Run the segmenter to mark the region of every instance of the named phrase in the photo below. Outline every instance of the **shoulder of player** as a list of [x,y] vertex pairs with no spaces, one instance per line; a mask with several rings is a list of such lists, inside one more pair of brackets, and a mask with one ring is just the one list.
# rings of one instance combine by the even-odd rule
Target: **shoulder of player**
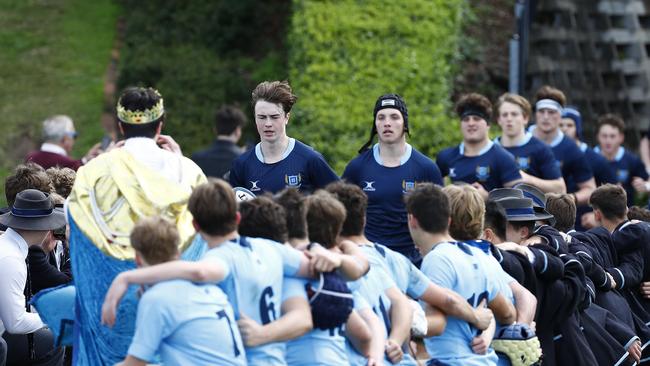
[[459,149],[459,145],[453,145],[455,146],[448,147],[440,151],[437,155],[437,160],[443,160],[450,159],[460,154]]
[[434,161],[426,155],[417,150],[418,149],[413,148],[409,162],[413,161],[413,163],[426,168],[434,167],[436,166]]
[[348,163],[346,167],[346,168],[351,166],[354,167],[361,166],[365,166],[370,159],[374,159],[372,149],[367,149],[367,150],[360,153],[351,159]]

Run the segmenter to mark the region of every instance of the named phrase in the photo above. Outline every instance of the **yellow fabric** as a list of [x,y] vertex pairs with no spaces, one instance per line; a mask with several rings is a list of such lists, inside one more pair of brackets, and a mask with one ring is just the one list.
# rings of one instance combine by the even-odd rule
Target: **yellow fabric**
[[[195,233],[192,223],[192,217],[187,208],[187,203],[192,190],[197,186],[207,181],[205,176],[199,167],[187,158],[182,157],[182,168],[183,184],[171,181],[137,161],[133,156],[123,149],[116,149],[101,155],[79,168],[73,189],[69,197],[68,207],[70,214],[84,234],[104,253],[120,260],[133,260],[135,255],[128,236],[133,227],[141,218],[156,215],[161,215],[175,222],[181,238],[180,250],[185,249],[191,242]],[[97,219],[98,211],[100,219],[105,222],[107,230],[103,230]],[[98,209],[93,212],[93,195]]]

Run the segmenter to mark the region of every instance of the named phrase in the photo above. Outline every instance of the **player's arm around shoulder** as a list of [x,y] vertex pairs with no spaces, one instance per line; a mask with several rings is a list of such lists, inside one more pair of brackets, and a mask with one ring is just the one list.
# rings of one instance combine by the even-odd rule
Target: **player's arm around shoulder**
[[140,285],[147,284],[151,284],[174,279],[183,279],[195,282],[209,282],[214,283],[219,282],[225,278],[227,274],[227,267],[219,264],[224,262],[220,260],[204,260],[197,262],[193,262],[177,260],[154,265],[144,268],[140,268],[120,273],[113,281],[106,294],[102,308],[102,323],[110,326],[114,325],[117,308],[121,299],[128,289],[129,285],[136,284]]

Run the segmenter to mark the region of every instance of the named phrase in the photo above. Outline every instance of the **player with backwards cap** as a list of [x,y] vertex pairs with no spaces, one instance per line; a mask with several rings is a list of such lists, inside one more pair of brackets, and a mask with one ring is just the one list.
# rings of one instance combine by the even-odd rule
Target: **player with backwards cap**
[[[403,198],[404,194],[411,190],[420,182],[431,182],[442,186],[442,180],[439,169],[433,161],[418,151],[405,141],[409,131],[409,118],[406,104],[402,97],[396,94],[387,94],[379,97],[376,102],[373,113],[374,121],[369,139],[359,151],[359,155],[348,164],[342,176],[349,182],[359,186],[368,195],[368,204],[365,235],[372,241],[380,242],[409,258],[414,264],[422,260],[409,235]],[[379,142],[370,147],[376,134]]]

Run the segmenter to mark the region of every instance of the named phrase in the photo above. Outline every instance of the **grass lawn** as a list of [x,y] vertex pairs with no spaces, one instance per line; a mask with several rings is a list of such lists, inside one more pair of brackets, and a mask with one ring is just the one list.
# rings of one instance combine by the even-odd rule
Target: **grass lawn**
[[99,119],[103,108],[103,82],[114,40],[119,7],[113,0],[59,0],[55,1],[39,0],[0,0],[0,116],[3,129],[0,140],[0,204],[4,204],[4,177],[23,159],[26,152],[40,145],[41,123],[46,117],[55,114],[66,114],[72,117],[80,134],[73,155],[80,158],[89,147],[100,140],[103,134]]

